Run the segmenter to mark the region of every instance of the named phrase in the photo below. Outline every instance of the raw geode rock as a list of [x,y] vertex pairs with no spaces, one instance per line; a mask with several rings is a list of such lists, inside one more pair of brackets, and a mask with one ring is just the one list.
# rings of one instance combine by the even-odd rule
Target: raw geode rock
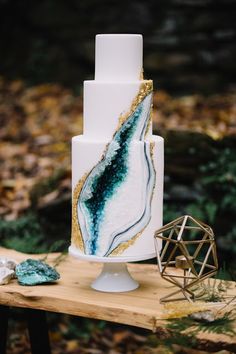
[[4,266],[1,266],[0,269],[0,285],[3,285],[8,284],[13,277],[15,272],[13,271],[15,270],[12,270]]
[[198,322],[213,322],[215,320],[215,316],[213,312],[209,310],[205,310],[207,311],[202,311],[195,313],[191,314],[190,317],[192,319]]
[[18,282],[22,285],[34,285],[53,282],[57,281],[60,277],[60,275],[55,269],[44,262],[39,260],[31,259],[26,259],[28,260],[24,261],[17,265],[16,270],[16,275],[18,279]]
[[17,263],[15,260],[5,257],[0,257],[0,267],[5,267],[11,270],[15,270]]

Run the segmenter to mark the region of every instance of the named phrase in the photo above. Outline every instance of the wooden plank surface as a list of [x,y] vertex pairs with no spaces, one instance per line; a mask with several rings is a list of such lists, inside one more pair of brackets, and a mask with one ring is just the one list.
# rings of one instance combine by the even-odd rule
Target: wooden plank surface
[[[35,286],[20,286],[15,278],[9,285],[0,286],[0,304],[12,306],[32,308],[55,312],[80,316],[89,318],[100,319],[154,330],[163,323],[169,316],[165,306],[159,303],[160,298],[174,290],[173,286],[161,278],[155,265],[133,264],[128,265],[129,270],[132,275],[139,283],[140,287],[134,291],[121,293],[109,293],[99,292],[91,289],[90,285],[100,272],[102,265],[97,263],[80,261],[68,255],[59,265],[57,268],[61,275],[61,279],[56,284]],[[0,248],[0,256],[5,256],[13,258],[19,262],[31,258],[41,259],[43,255],[27,255],[11,250]],[[47,261],[50,265],[59,254],[49,254]],[[229,292],[236,295],[235,283]],[[184,302],[187,308],[191,306],[185,300]],[[205,305],[210,308],[213,304],[210,303]]]

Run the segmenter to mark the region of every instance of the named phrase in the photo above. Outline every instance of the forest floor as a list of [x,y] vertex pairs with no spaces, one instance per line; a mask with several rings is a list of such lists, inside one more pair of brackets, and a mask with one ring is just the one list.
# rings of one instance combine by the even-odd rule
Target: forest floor
[[[204,354],[211,353],[226,354],[235,353],[236,348],[236,344],[228,344],[221,342],[214,342],[205,340],[198,340],[193,336],[188,336],[176,331],[170,331],[161,328],[154,334],[147,330],[121,325],[113,324],[109,322],[78,318],[68,315],[48,314],[49,331],[49,335],[52,354],[170,354],[174,353],[179,354]],[[7,354],[31,354],[30,345],[28,333],[22,310],[16,310],[13,314],[13,318],[10,322],[8,341]]]

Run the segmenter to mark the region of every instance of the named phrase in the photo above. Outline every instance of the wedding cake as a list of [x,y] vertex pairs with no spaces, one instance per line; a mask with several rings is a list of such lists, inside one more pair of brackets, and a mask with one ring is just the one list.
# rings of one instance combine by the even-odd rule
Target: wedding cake
[[147,259],[155,256],[154,239],[154,232],[162,226],[163,184],[163,165],[164,143],[161,137],[152,135],[152,95],[153,87],[152,80],[143,80],[142,60],[143,48],[141,35],[127,34],[102,34],[96,36],[95,63],[95,79],[84,82],[84,120],[83,135],[73,137],[72,142],[72,234],[70,251],[72,255],[89,259],[100,259],[113,258],[126,261]]

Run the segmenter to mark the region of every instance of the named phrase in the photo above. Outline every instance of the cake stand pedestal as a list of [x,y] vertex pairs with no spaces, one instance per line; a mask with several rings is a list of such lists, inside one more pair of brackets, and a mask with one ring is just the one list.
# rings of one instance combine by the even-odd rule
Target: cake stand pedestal
[[99,276],[92,282],[91,287],[96,290],[100,291],[109,292],[121,292],[130,291],[138,288],[139,284],[132,277],[129,272],[127,268],[127,263],[104,263],[102,270]]
[[81,254],[71,246],[69,248],[69,254],[79,259],[88,261],[92,262],[96,262],[103,263],[103,267],[101,272],[97,278],[92,282],[91,287],[97,291],[108,292],[122,292],[131,291],[137,289],[139,286],[138,282],[132,278],[127,268],[127,262],[141,261],[155,257],[155,253],[147,255],[132,257],[100,257],[89,255],[83,255]]

